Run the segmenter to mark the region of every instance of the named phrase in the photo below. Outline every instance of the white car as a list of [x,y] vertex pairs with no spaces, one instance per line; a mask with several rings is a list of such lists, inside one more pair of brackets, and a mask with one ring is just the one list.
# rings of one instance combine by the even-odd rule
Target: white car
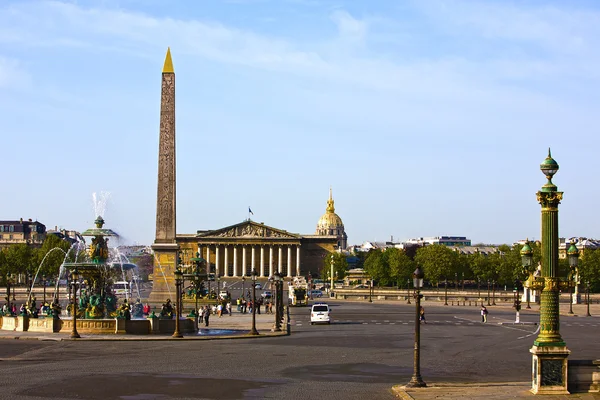
[[311,311],[311,325],[314,325],[316,323],[325,323],[330,324],[330,309],[328,305],[324,303],[317,303],[312,306]]

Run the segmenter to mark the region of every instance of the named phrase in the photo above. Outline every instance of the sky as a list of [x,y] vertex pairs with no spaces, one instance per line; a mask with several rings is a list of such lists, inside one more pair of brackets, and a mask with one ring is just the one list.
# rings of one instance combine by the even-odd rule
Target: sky
[[467,236],[475,243],[512,243],[523,238],[540,238],[540,207],[534,195],[546,181],[539,168],[550,147],[560,169],[553,181],[565,193],[560,209],[560,237],[600,237],[596,199],[600,192],[593,166],[599,151],[600,87],[600,6],[596,1],[354,0],[138,0],[58,1],[6,0],[0,1],[0,129],[4,171],[0,188],[0,219],[32,218],[48,226],[82,231],[91,226],[96,215],[92,194],[109,193],[103,215],[107,226],[122,234],[122,244],[152,244],[155,230],[161,70],[169,46],[176,75],[177,233],[188,233],[233,225],[246,219],[251,206],[254,221],[300,234],[313,234],[332,187],[336,211],[343,220],[350,244],[443,235]]

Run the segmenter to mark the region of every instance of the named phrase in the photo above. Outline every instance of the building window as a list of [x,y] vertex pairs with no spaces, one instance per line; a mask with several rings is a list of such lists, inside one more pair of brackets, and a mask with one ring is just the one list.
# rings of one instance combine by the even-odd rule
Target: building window
[[11,225],[9,227],[9,232],[14,232],[14,227],[15,226]]

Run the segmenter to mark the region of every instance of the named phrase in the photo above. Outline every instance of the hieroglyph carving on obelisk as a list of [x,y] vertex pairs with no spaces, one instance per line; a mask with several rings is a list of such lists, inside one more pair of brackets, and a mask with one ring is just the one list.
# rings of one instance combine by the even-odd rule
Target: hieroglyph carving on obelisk
[[171,58],[170,50],[168,48],[162,74],[160,125],[157,200],[156,229],[155,243],[175,243],[176,227],[176,181],[175,116],[175,75]]

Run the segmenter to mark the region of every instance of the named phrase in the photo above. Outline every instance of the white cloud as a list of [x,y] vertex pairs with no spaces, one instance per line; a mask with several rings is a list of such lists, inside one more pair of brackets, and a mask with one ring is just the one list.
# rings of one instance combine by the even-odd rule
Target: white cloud
[[337,26],[339,35],[341,40],[352,43],[361,45],[364,44],[368,30],[368,25],[366,21],[359,20],[353,17],[346,10],[336,10],[331,15],[331,19]]

